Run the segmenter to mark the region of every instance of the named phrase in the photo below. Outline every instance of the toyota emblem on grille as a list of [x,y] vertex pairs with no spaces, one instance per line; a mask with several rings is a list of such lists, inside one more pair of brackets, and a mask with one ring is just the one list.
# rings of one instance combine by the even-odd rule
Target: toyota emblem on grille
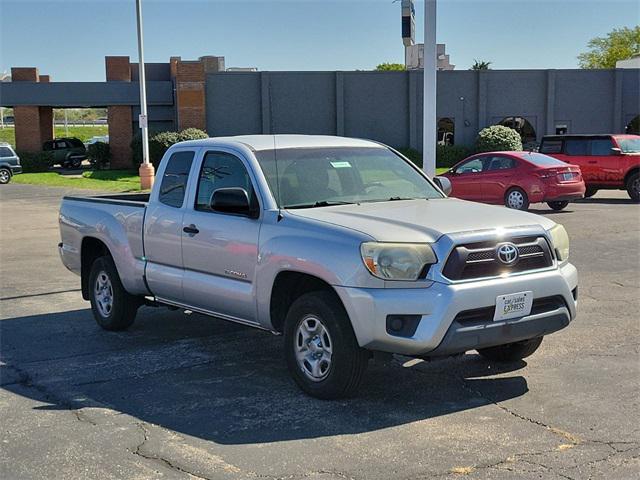
[[518,249],[515,244],[509,243],[505,243],[498,246],[497,251],[497,256],[500,261],[501,262],[506,265],[512,265],[518,260],[519,254]]

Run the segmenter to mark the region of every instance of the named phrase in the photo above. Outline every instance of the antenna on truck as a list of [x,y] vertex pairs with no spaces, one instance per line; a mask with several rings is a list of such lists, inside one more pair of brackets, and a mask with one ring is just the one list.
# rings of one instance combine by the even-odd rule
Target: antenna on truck
[[282,220],[283,216],[281,212],[280,201],[280,180],[278,172],[277,152],[276,139],[275,133],[273,136],[273,146],[274,144],[273,151],[275,168],[276,182],[276,199],[278,210],[277,220],[278,222]]

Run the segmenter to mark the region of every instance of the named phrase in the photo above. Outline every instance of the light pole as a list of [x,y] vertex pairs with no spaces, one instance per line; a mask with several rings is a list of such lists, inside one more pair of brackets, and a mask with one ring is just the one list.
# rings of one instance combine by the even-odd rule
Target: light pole
[[425,0],[424,19],[424,67],[423,71],[424,79],[423,104],[423,171],[432,178],[435,174],[436,170],[436,145],[437,141],[436,134],[437,125],[436,112],[436,83],[437,61],[436,28],[436,0]]
[[139,73],[140,99],[140,105],[139,126],[141,130],[142,140],[142,155],[143,161],[139,168],[140,181],[142,189],[150,189],[153,184],[155,174],[153,165],[149,161],[148,117],[147,112],[146,85],[145,78],[145,68],[143,50],[143,33],[141,0],[136,0],[137,31],[138,47]]

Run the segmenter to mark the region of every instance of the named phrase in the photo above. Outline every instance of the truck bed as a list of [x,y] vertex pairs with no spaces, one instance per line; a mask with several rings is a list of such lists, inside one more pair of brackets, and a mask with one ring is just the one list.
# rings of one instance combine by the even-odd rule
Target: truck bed
[[150,194],[146,193],[132,193],[128,194],[112,194],[92,196],[64,196],[60,209],[60,226],[61,238],[60,251],[63,262],[67,268],[76,273],[81,273],[82,260],[81,255],[83,241],[88,238],[103,243],[112,254],[123,284],[131,294],[148,294],[144,279],[145,266],[143,237],[144,233],[144,219]]

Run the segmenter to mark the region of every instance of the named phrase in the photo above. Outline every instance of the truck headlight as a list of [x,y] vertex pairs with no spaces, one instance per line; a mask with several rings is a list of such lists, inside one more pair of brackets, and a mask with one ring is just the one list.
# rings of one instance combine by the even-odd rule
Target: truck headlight
[[554,249],[559,262],[563,263],[567,261],[569,257],[569,252],[570,248],[569,243],[569,237],[566,230],[563,226],[558,224],[552,228],[548,232],[552,241],[552,245]]
[[438,262],[430,245],[426,244],[396,243],[386,243],[368,242],[361,245],[361,255],[367,269],[376,277],[387,280],[397,280],[414,281],[419,278],[427,266]]

